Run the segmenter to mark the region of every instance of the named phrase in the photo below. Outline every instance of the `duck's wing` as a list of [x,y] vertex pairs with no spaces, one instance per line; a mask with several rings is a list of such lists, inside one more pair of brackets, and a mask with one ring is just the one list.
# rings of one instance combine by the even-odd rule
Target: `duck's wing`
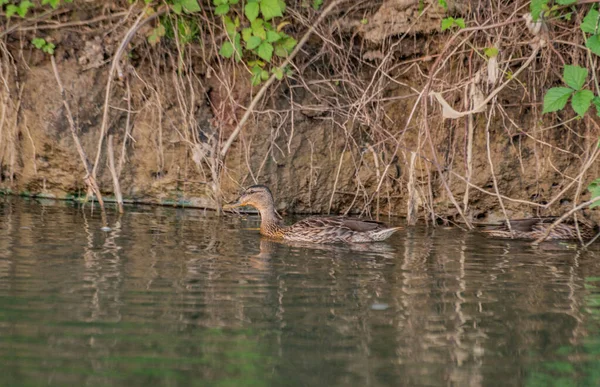
[[380,222],[342,217],[312,217],[301,220],[286,229],[286,238],[291,240],[323,242],[366,242],[380,239],[373,239],[372,235],[378,236],[377,231],[390,230],[396,231],[397,228],[390,229]]
[[337,228],[343,228],[357,232],[366,232],[386,228],[385,224],[377,221],[357,219],[339,216],[337,217],[311,217],[301,220],[290,227],[291,228],[315,228],[315,229],[336,227]]

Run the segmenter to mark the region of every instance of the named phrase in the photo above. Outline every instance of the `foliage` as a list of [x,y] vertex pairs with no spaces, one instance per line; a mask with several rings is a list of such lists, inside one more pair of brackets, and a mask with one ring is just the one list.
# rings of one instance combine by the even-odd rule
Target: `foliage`
[[[530,3],[530,10],[533,20],[536,21],[540,18],[552,13],[558,9],[557,5],[550,7],[548,6],[549,0],[532,0]],[[561,6],[576,4],[577,0],[556,0],[556,3]]]
[[[588,190],[591,194],[591,198],[592,200],[596,198],[600,197],[600,177],[589,184],[588,189]],[[589,208],[600,207],[600,201],[596,201],[596,202],[591,204]]]
[[499,52],[498,48],[494,47],[489,47],[484,49],[484,54],[489,58],[493,58],[497,56]]
[[600,111],[596,101],[600,100],[591,90],[583,89],[588,73],[588,69],[577,66],[569,65],[565,65],[563,73],[563,79],[568,87],[554,87],[548,90],[544,96],[543,113],[555,112],[563,109],[571,96],[571,105],[574,111],[580,116],[585,115],[593,101],[597,109],[597,112],[600,117]]
[[[549,89],[544,96],[543,113],[555,112],[563,109],[570,98],[572,107],[579,117],[583,117],[593,103],[597,114],[600,118],[600,95],[595,95],[592,90],[584,88],[589,72],[588,68],[571,65],[565,65],[563,71],[563,80],[567,87],[554,87]],[[594,5],[590,9],[581,22],[580,26],[586,41],[585,46],[593,53],[600,56],[600,14]],[[555,16],[559,6],[548,7],[549,0],[532,0],[530,4],[532,19],[537,20],[548,15]],[[592,198],[600,197],[600,179],[595,179],[588,187]],[[576,4],[576,0],[556,0],[557,5],[566,6]],[[591,65],[591,71],[596,78],[595,67]],[[600,206],[598,201],[589,208]],[[571,21],[570,12],[565,19]]]
[[47,54],[54,55],[54,50],[56,47],[53,43],[47,42],[46,39],[40,38],[35,38],[31,40],[31,44],[33,44],[37,49],[41,50]]
[[[586,35],[586,47],[595,54],[600,56],[600,31],[599,27],[600,21],[600,15],[598,11],[593,7],[584,18],[580,26],[582,30]],[[587,34],[592,34],[588,36]]]
[[[27,0],[23,0],[18,4],[8,4],[6,7],[6,14],[7,18],[10,18],[16,14],[23,18],[25,17],[28,11],[34,4]],[[0,4],[6,4],[9,0],[0,0]]]
[[[245,61],[250,71],[252,84],[257,85],[269,78],[269,72],[273,73],[277,79],[282,79],[285,74],[290,74],[289,70],[278,68],[278,58],[286,58],[295,48],[297,41],[282,30],[291,23],[284,21],[276,24],[274,20],[283,17],[286,7],[284,0],[247,0],[243,4],[238,0],[212,0],[215,15],[220,17],[226,36],[225,40],[220,44],[219,53],[222,57],[240,62]],[[200,28],[193,15],[202,11],[197,0],[168,0],[167,4],[178,17],[174,23],[170,17],[161,18],[161,22],[148,35],[148,40],[150,44],[154,45],[160,42],[162,38],[176,38],[180,44],[186,44],[191,42],[199,36]],[[313,8],[318,9],[323,3],[319,0],[314,0]],[[144,0],[147,5],[158,5],[158,1]]]
[[[28,0],[23,0],[17,3],[9,4],[9,0],[0,0],[0,9],[6,5],[5,12],[7,18],[11,18],[12,16],[17,15],[24,19],[27,16],[29,9],[34,7],[36,5]],[[66,3],[72,3],[74,0],[41,0],[41,6],[50,5],[54,10],[60,5],[62,1]]]
[[[289,22],[274,23],[275,19],[283,16],[286,6],[282,0],[248,0],[243,8],[244,21],[237,15],[233,20],[229,14],[223,15],[223,21],[228,38],[222,45],[219,54],[226,58],[233,58],[238,62],[245,58],[252,75],[251,80],[253,85],[257,85],[268,79],[269,75],[267,64],[270,64],[271,71],[278,79],[282,79],[284,74],[289,72],[278,67],[276,57],[285,58],[292,52],[298,42],[282,30]],[[213,0],[214,5],[227,1],[229,12],[231,4],[237,4],[237,0]]]
[[449,29],[453,27],[464,28],[465,28],[465,22],[463,18],[458,18],[448,17],[441,20],[441,30],[442,32]]

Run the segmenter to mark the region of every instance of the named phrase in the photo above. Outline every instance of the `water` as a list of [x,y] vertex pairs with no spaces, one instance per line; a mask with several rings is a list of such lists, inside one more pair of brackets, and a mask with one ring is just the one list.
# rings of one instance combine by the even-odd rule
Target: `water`
[[493,240],[455,229],[416,229],[396,234],[388,243],[353,248],[341,246],[303,247],[260,240],[257,217],[230,216],[218,218],[209,212],[168,208],[130,207],[121,219],[109,218],[110,231],[103,231],[99,214],[70,203],[0,199],[0,384],[4,386],[143,386],[517,386],[591,386],[600,385],[600,250],[580,251],[567,244],[550,244],[534,249],[524,242]]

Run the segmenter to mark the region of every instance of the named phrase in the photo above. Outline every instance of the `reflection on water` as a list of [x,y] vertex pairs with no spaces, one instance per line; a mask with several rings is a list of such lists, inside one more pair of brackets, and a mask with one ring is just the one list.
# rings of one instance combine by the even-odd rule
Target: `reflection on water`
[[492,240],[457,230],[410,229],[381,244],[366,246],[317,246],[293,245],[261,239],[256,230],[258,218],[216,217],[210,212],[166,208],[130,207],[124,216],[112,219],[109,232],[102,232],[100,214],[69,203],[0,199],[0,372],[2,385],[139,385],[166,386],[215,385],[382,386],[599,385],[600,377],[600,252],[597,247],[585,252],[556,243],[533,249],[525,242]]

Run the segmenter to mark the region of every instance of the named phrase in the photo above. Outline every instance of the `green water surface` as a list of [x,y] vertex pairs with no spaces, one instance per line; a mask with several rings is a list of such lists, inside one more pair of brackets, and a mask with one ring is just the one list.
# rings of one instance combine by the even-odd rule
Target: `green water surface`
[[0,204],[0,386],[595,386],[600,385],[600,248],[581,251],[568,244],[549,243],[534,249],[525,242],[495,240],[454,229],[412,229],[395,234],[389,242],[368,246],[296,246],[261,239],[256,228],[260,222],[256,216],[215,217],[214,213],[188,209],[129,207],[120,219],[109,210],[110,231],[102,231],[101,214],[79,204],[3,198]]

